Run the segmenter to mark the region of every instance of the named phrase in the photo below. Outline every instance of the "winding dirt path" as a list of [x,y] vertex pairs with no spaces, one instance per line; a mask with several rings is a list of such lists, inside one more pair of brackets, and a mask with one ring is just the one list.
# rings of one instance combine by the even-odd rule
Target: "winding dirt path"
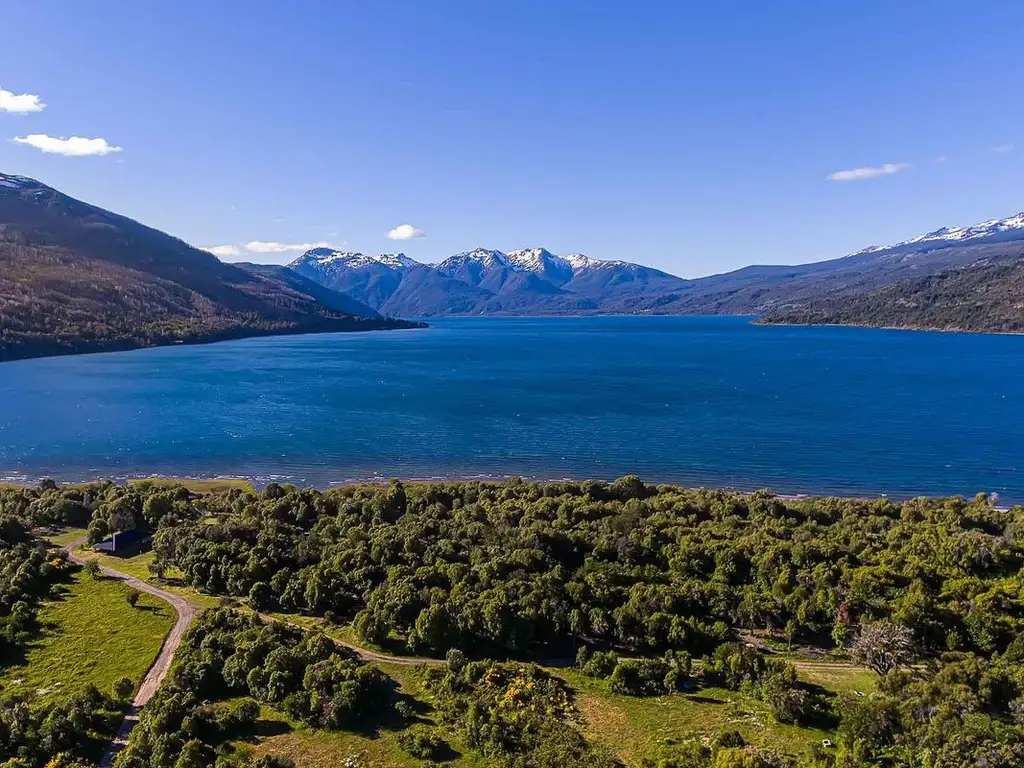
[[[140,709],[150,701],[169,671],[174,655],[185,633],[197,614],[197,606],[182,597],[155,587],[139,579],[101,565],[101,573],[109,578],[115,579],[136,589],[154,596],[170,604],[177,613],[176,623],[165,638],[157,658],[146,674],[134,698],[114,740],[108,747],[99,763],[99,768],[110,768],[119,752],[127,743],[130,733],[138,722]],[[67,544],[63,548],[70,560],[83,566],[87,561],[74,551],[86,541],[84,537]]]

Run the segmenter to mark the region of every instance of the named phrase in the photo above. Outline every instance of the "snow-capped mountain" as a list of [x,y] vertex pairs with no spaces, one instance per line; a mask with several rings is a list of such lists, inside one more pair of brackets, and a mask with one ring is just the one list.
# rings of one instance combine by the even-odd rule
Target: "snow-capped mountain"
[[301,262],[306,265],[319,265],[325,267],[356,269],[379,264],[394,269],[406,269],[423,265],[402,253],[390,254],[368,255],[357,252],[340,251],[325,247],[319,247],[306,252],[289,266],[293,267]]
[[931,244],[941,242],[961,244],[967,241],[1000,237],[1006,235],[1011,235],[1010,239],[1024,238],[1024,211],[1015,215],[1002,219],[995,219],[964,227],[945,227],[909,240],[898,243],[896,247],[915,244]]
[[294,270],[333,289],[345,292],[386,315],[416,316],[433,314],[498,313],[556,313],[566,311],[600,311],[627,297],[631,299],[647,289],[676,289],[685,282],[665,273],[628,262],[595,260],[579,254],[563,258],[541,247],[506,252],[483,248],[454,254],[436,265],[422,264],[401,254],[369,255],[317,247],[288,265]]
[[506,254],[500,251],[481,248],[452,255],[438,264],[437,268],[441,273],[451,277],[464,270],[470,270],[475,273],[480,273],[495,269],[516,269]]
[[1024,239],[1024,211],[1006,218],[989,220],[965,227],[945,227],[890,245],[874,245],[856,252],[851,256],[856,256],[884,251],[911,251],[915,252],[930,249],[984,242],[997,242]]

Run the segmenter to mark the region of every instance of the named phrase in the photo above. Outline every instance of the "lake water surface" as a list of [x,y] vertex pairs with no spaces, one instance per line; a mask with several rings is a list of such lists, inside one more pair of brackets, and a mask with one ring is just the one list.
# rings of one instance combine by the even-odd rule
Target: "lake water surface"
[[268,338],[0,364],[0,479],[127,477],[152,474],[209,477],[228,475],[323,486],[355,479],[459,477],[608,478],[635,472],[649,481],[806,493],[916,495],[999,491],[1004,501],[1024,501],[1024,337],[929,333],[837,328],[761,327],[733,317],[609,317],[597,318],[434,319],[429,330]]

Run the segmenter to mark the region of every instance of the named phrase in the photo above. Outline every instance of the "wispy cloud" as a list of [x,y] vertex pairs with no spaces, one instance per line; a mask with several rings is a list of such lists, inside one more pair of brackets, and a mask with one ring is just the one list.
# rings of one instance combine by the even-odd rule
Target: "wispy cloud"
[[204,247],[203,249],[219,257],[230,257],[239,255],[240,251],[235,245],[220,245],[218,246],[214,246]]
[[910,164],[902,163],[887,163],[880,166],[868,166],[838,171],[831,174],[826,179],[839,182],[870,179],[881,176],[895,174],[908,168]]
[[46,106],[41,100],[39,96],[34,94],[16,94],[10,91],[0,88],[0,112],[7,112],[23,114],[42,111]]
[[324,242],[314,243],[288,244],[274,242],[256,241],[252,241],[245,244],[245,248],[251,252],[260,253],[281,253],[295,251],[306,251],[314,248],[323,247],[329,247],[329,243]]
[[992,147],[992,151],[996,153],[1007,153],[1012,152],[1015,148],[1013,144],[1004,144]]
[[426,234],[421,230],[416,228],[410,224],[404,224],[397,226],[387,233],[387,237],[392,240],[407,240],[423,238]]
[[13,138],[12,142],[22,144],[33,147],[45,153],[58,154],[66,156],[101,156],[122,151],[121,147],[110,145],[104,138],[86,138],[74,136],[67,138],[52,137],[45,134],[31,134],[26,136]]
[[947,162],[948,158],[948,156],[944,155],[940,155],[935,158],[935,162],[938,163],[943,163]]

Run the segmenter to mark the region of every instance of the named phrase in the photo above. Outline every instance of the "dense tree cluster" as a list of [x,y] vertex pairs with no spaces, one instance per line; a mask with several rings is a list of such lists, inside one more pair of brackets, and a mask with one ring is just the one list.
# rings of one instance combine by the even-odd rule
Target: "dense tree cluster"
[[504,768],[615,768],[617,761],[584,738],[576,723],[578,717],[568,685],[535,665],[474,661],[468,661],[460,651],[449,652],[445,665],[425,670],[425,680],[443,722],[458,729],[467,744]]
[[0,763],[7,768],[41,768],[62,755],[60,765],[74,765],[85,755],[91,755],[96,752],[98,734],[111,732],[121,716],[121,708],[119,704],[90,685],[84,690],[59,703],[41,705],[24,698],[6,697],[0,699]]
[[686,652],[668,652],[659,658],[621,658],[613,651],[597,651],[591,654],[585,645],[577,652],[577,665],[583,673],[591,677],[609,680],[611,692],[635,696],[663,695],[679,691],[690,685],[691,659]]
[[27,530],[39,519],[48,519],[49,510],[33,509],[33,500],[27,492],[24,497],[11,490],[0,490],[0,654],[22,644],[29,638],[34,623],[36,608],[40,600],[49,595],[64,572],[66,558],[62,552],[54,551],[46,544],[30,536]]
[[[395,684],[377,668],[355,659],[321,634],[306,633],[279,623],[267,624],[252,616],[244,616],[227,608],[207,611],[193,624],[177,652],[173,672],[147,707],[120,761],[119,768],[201,768],[232,761],[245,762],[245,756],[215,748],[241,729],[251,727],[259,712],[254,700],[276,706],[294,718],[320,728],[342,729],[380,720],[391,712]],[[236,708],[207,703],[238,696],[251,697]],[[179,762],[183,751],[191,755],[187,763]]]
[[[461,483],[347,487],[326,492],[268,486],[262,494],[235,493],[202,502],[179,501],[154,539],[159,565],[179,568],[187,584],[210,593],[252,598],[254,606],[350,620],[365,640],[380,643],[403,641],[414,651],[441,653],[453,646],[491,654],[577,645],[614,646],[648,655],[668,648],[704,655],[739,630],[783,631],[792,642],[845,645],[861,623],[885,619],[913,630],[915,645],[927,654],[949,649],[995,653],[1024,629],[1019,573],[1024,551],[1024,509],[996,510],[985,498],[906,501],[830,499],[786,500],[762,492],[747,496],[723,492],[647,486],[633,477],[611,483]],[[147,517],[135,513],[148,526],[168,511]],[[109,518],[109,501],[94,514]]]

